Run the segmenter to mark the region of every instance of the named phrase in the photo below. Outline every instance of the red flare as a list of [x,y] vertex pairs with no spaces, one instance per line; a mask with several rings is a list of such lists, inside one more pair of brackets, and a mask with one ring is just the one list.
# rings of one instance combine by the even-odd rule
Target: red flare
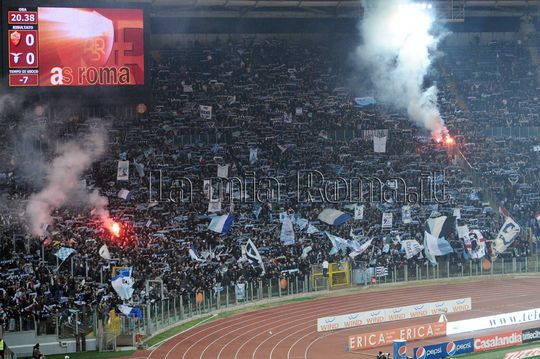
[[113,222],[110,229],[112,233],[115,237],[119,237],[120,235],[120,231],[121,229],[119,224],[115,222]]

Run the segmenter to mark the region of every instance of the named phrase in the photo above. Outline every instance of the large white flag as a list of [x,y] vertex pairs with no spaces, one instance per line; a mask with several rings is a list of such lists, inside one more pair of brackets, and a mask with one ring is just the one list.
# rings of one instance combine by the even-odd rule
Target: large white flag
[[103,258],[107,260],[110,260],[111,258],[110,253],[106,244],[104,244],[99,250],[99,255]]
[[217,177],[224,178],[228,178],[228,174],[229,166],[228,164],[226,165],[218,165],[217,172]]
[[118,162],[117,175],[117,181],[128,181],[129,179],[129,161],[123,161],[119,160]]
[[386,153],[386,146],[387,138],[386,136],[382,137],[373,136],[374,152],[377,153]]
[[511,217],[507,217],[506,220],[500,230],[495,241],[495,248],[496,254],[500,254],[506,250],[514,240],[520,232],[520,227]]
[[250,238],[247,242],[246,247],[246,257],[251,261],[252,265],[259,264],[262,269],[262,274],[260,275],[265,275],[265,270],[264,265],[262,259],[258,250]]

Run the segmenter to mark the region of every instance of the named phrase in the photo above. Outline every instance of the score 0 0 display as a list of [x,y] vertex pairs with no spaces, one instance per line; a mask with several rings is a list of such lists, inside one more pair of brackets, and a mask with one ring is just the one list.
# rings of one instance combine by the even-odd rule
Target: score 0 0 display
[[12,8],[7,11],[8,62],[8,77],[10,86],[61,86],[144,85],[144,18],[142,9],[121,9],[38,7],[36,8]]

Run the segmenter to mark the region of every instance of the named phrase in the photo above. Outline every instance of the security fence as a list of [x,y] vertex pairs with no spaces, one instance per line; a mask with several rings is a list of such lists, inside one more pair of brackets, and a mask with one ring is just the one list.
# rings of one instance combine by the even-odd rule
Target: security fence
[[37,321],[26,318],[29,322],[16,324],[10,319],[11,325],[4,325],[4,331],[15,331],[23,329],[35,330],[37,335],[56,334],[59,340],[76,339],[78,350],[84,350],[85,339],[96,338],[96,346],[100,351],[115,350],[117,346],[135,346],[142,338],[151,336],[183,321],[199,318],[222,311],[226,308],[238,308],[265,303],[274,298],[285,298],[308,293],[361,286],[382,286],[386,283],[412,282],[421,280],[451,278],[486,277],[498,275],[522,273],[539,273],[540,259],[537,255],[529,257],[498,258],[491,263],[482,260],[464,261],[450,261],[440,256],[438,265],[416,263],[412,261],[402,266],[390,266],[383,270],[377,270],[362,263],[348,262],[330,263],[328,274],[324,277],[321,266],[313,266],[308,274],[293,271],[280,279],[262,279],[223,286],[200,292],[167,297],[142,304],[133,304],[141,309],[142,318],[129,318],[113,310],[109,311],[87,306],[80,310],[65,310],[43,321]]

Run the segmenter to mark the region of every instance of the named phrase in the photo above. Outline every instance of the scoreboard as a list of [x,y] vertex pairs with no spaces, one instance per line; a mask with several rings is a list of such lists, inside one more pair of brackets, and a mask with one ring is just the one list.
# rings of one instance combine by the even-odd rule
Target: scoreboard
[[7,35],[8,53],[8,80],[9,86],[39,86],[39,65],[38,48],[37,9],[18,8],[20,9],[8,11],[8,17],[7,21],[8,27]]
[[8,17],[3,19],[4,25],[4,37],[6,53],[4,57],[5,71],[9,87],[26,87],[47,86],[54,87],[77,86],[123,86],[144,85],[145,77],[144,18],[143,9],[129,8],[86,8],[64,7],[41,7],[8,7],[4,14]]

